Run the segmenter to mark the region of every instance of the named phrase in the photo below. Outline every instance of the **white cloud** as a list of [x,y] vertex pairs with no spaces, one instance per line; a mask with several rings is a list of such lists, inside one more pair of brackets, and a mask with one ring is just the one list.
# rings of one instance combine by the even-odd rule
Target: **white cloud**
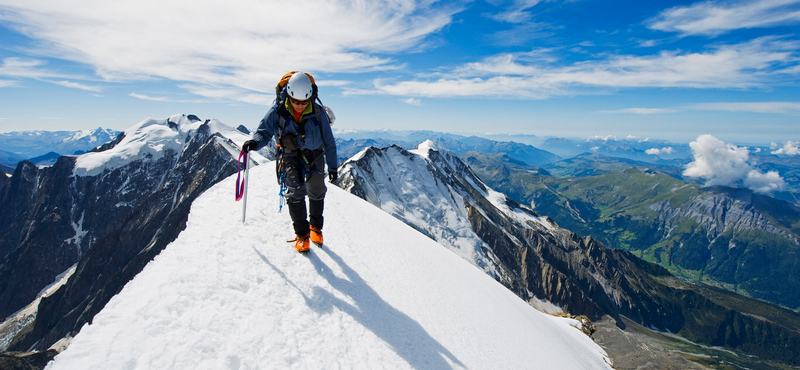
[[640,47],[653,47],[658,45],[662,42],[658,40],[637,40],[637,44],[638,43]]
[[700,2],[687,6],[679,6],[668,9],[648,21],[649,28],[662,31],[679,33],[683,36],[695,35],[716,36],[737,29],[762,28],[796,24],[800,23],[800,0],[740,0],[738,1],[710,1]]
[[490,18],[500,22],[517,23],[524,23],[528,21],[532,18],[532,14],[528,10],[542,1],[540,0],[514,0],[512,5],[502,12],[496,14],[490,15]]
[[769,193],[775,191],[782,191],[786,185],[785,180],[775,171],[768,171],[767,173],[763,173],[757,170],[750,170],[747,174],[743,182],[744,186],[754,191],[762,193]]
[[[277,1],[241,0],[234,5],[216,1],[177,2],[154,0],[136,0],[136,6],[121,6],[115,2],[87,0],[78,6],[71,2],[36,0],[23,1],[0,0],[0,21],[31,38],[40,41],[42,46],[36,51],[42,55],[89,64],[105,81],[139,80],[162,78],[220,87],[232,87],[255,91],[269,91],[281,75],[289,70],[304,70],[313,73],[354,72],[403,68],[393,60],[380,55],[416,48],[429,35],[450,23],[453,14],[459,11],[458,5],[444,5],[426,0],[400,0],[389,2],[353,2],[345,0],[309,1]],[[252,96],[241,94],[235,96],[254,101]]]
[[52,83],[66,87],[79,89],[88,91],[101,92],[102,90],[100,87],[96,86],[88,86],[83,84],[67,81],[49,81],[52,82]]
[[[100,86],[91,86],[65,80],[57,80],[66,78],[71,79],[86,80],[89,78],[83,76],[71,75],[50,71],[45,68],[46,62],[36,59],[11,57],[3,59],[0,65],[0,76],[20,78],[29,78],[41,81],[55,84],[71,88],[75,88],[88,91],[101,92]],[[0,81],[0,87],[14,86],[17,83],[10,81]],[[3,83],[8,82],[8,84]]]
[[203,86],[191,84],[184,84],[178,86],[194,94],[209,98],[220,99],[225,99],[250,103],[260,105],[272,105],[276,96],[273,90],[265,94],[263,93],[256,93],[249,90],[233,87],[225,87]]
[[14,57],[10,57],[8,58],[4,58],[2,66],[0,66],[0,71],[3,71],[4,74],[12,74],[16,71],[21,71],[19,74],[26,74],[22,71],[29,71],[33,67],[41,66],[45,64],[45,62],[40,60]]
[[587,139],[587,141],[601,140],[603,141],[616,140],[616,135],[594,135]]
[[652,148],[645,151],[646,154],[651,155],[668,154],[672,154],[675,150],[671,147],[664,147],[660,149],[656,148]]
[[678,112],[677,110],[672,109],[650,108],[626,108],[628,109],[612,110],[600,111],[600,113],[618,114],[636,114],[641,115],[664,114]]
[[717,103],[706,103],[694,104],[687,107],[690,109],[700,110],[719,111],[743,112],[760,113],[783,113],[791,111],[800,111],[800,102],[719,102]]
[[[289,70],[304,70],[314,74],[399,70],[407,67],[391,57],[393,53],[417,51],[428,46],[427,38],[452,23],[454,14],[461,12],[464,2],[446,3],[430,0],[397,0],[389,2],[354,2],[347,0],[332,0],[283,2],[275,0],[239,0],[235,6],[207,0],[184,2],[142,0],[130,7],[97,0],[84,0],[80,7],[71,2],[39,0],[0,0],[0,22],[40,43],[34,54],[73,61],[90,66],[105,81],[165,79],[200,88],[187,89],[197,95],[269,105],[271,90],[279,76]],[[600,93],[620,88],[656,87],[741,88],[773,86],[776,78],[800,74],[800,43],[772,36],[732,45],[716,45],[703,51],[666,50],[652,55],[599,55],[596,59],[564,65],[549,48],[497,55],[412,80],[376,80],[371,88],[349,86],[350,82],[320,79],[320,86],[341,86],[347,94],[382,94],[406,97],[511,97],[529,99]],[[43,61],[7,57],[0,69],[0,76],[72,81],[76,88],[92,89],[90,78],[49,72]],[[517,22],[514,27],[529,27],[536,35],[551,26],[530,21],[531,11],[541,0],[513,0],[495,19],[506,22]],[[655,114],[640,107],[634,114]]]
[[412,105],[418,106],[421,105],[421,101],[419,99],[411,98],[407,98],[409,99],[401,100],[401,101],[407,104]]
[[324,80],[315,81],[317,85],[321,87],[324,86],[335,86],[339,87],[344,86],[351,84],[351,81],[336,80],[322,79]]
[[[788,140],[790,141],[786,141],[785,145],[779,149],[771,151],[772,154],[796,155],[800,155],[800,142],[795,142]],[[774,149],[777,147],[777,144],[771,143],[776,146],[771,148]]]
[[129,96],[133,97],[138,99],[151,101],[168,102],[173,102],[174,100],[168,97],[153,97],[141,94],[134,93],[130,93]]
[[664,51],[654,55],[617,55],[598,60],[578,62],[568,66],[557,66],[549,51],[545,49],[527,53],[510,53],[488,57],[479,62],[466,64],[435,76],[409,81],[376,81],[374,90],[347,90],[348,94],[368,94],[381,93],[391,95],[437,97],[462,97],[466,96],[513,97],[528,99],[542,99],[554,96],[589,94],[598,94],[598,88],[683,87],[692,88],[747,88],[769,86],[788,75],[797,74],[793,69],[800,65],[800,41],[786,41],[776,37],[763,37],[751,41],[732,45],[718,45],[704,52]]
[[713,185],[734,186],[739,183],[752,190],[764,193],[784,189],[785,181],[777,172],[771,171],[765,174],[756,169],[751,165],[748,147],[738,147],[732,144],[727,144],[713,136],[708,134],[699,136],[690,145],[694,158],[693,162],[689,163],[683,173],[684,176],[692,178],[702,178],[706,179],[705,185],[709,186]]
[[13,77],[32,78],[36,79],[58,77],[52,73],[49,73],[39,68],[40,67],[46,64],[44,61],[33,59],[13,57],[4,58],[0,67],[0,76]]
[[6,80],[0,80],[0,88],[5,87],[17,86],[16,85],[16,81]]

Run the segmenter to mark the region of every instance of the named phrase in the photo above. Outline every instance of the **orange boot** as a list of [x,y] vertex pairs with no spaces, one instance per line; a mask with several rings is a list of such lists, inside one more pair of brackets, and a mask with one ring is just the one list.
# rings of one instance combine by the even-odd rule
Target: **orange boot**
[[319,229],[313,226],[310,226],[310,238],[312,242],[318,246],[322,246],[323,242],[323,238],[321,229]]
[[295,240],[291,240],[288,242],[295,242],[295,247],[297,251],[304,254],[308,252],[309,250],[309,235],[301,236],[298,235]]

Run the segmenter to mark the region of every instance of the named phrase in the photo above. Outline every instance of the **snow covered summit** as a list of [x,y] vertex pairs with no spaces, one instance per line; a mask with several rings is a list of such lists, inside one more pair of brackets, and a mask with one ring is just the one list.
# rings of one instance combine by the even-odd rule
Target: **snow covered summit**
[[171,153],[180,154],[191,137],[197,134],[197,130],[206,123],[212,133],[220,133],[224,137],[241,143],[248,138],[246,135],[215,119],[204,121],[192,115],[174,115],[166,119],[147,118],[123,132],[123,137],[110,149],[98,152],[90,152],[77,157],[74,173],[79,176],[95,176],[106,170],[111,170],[141,159],[157,160]]
[[193,203],[186,229],[94,317],[93,323],[83,327],[66,351],[57,356],[46,369],[86,369],[109,368],[142,369],[393,368],[440,369],[445,368],[502,369],[611,369],[603,350],[573,326],[577,322],[540,313],[462,258],[372,205],[334,186],[328,186],[324,248],[313,247],[308,256],[298,255],[286,241],[293,236],[288,212],[278,213],[278,190],[272,163],[251,169],[247,223],[241,224],[241,203],[234,202],[234,175],[209,189]]

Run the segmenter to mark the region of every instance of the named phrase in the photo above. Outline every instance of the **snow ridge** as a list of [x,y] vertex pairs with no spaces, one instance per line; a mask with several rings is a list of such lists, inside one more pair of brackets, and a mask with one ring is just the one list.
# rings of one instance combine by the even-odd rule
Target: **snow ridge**
[[87,325],[73,338],[70,347],[49,364],[47,370],[112,368],[139,369],[257,369],[265,368],[500,369],[611,369],[605,352],[568,320],[541,314],[484,273],[445,248],[372,205],[331,185],[326,200],[325,247],[313,249],[308,256],[298,255],[286,241],[292,234],[288,213],[276,213],[278,188],[271,163],[251,169],[247,223],[241,225],[241,204],[233,200],[235,175],[206,190],[193,204],[185,230],[133,280]]

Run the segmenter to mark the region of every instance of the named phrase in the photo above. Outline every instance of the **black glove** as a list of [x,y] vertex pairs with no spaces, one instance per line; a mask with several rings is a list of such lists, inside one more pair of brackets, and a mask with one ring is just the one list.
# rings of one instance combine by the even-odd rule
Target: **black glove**
[[252,150],[257,150],[258,145],[256,141],[252,140],[248,140],[243,144],[242,149],[243,151],[248,152]]
[[331,170],[333,171],[329,171],[329,180],[331,183],[335,182],[338,178],[338,171],[336,170]]

